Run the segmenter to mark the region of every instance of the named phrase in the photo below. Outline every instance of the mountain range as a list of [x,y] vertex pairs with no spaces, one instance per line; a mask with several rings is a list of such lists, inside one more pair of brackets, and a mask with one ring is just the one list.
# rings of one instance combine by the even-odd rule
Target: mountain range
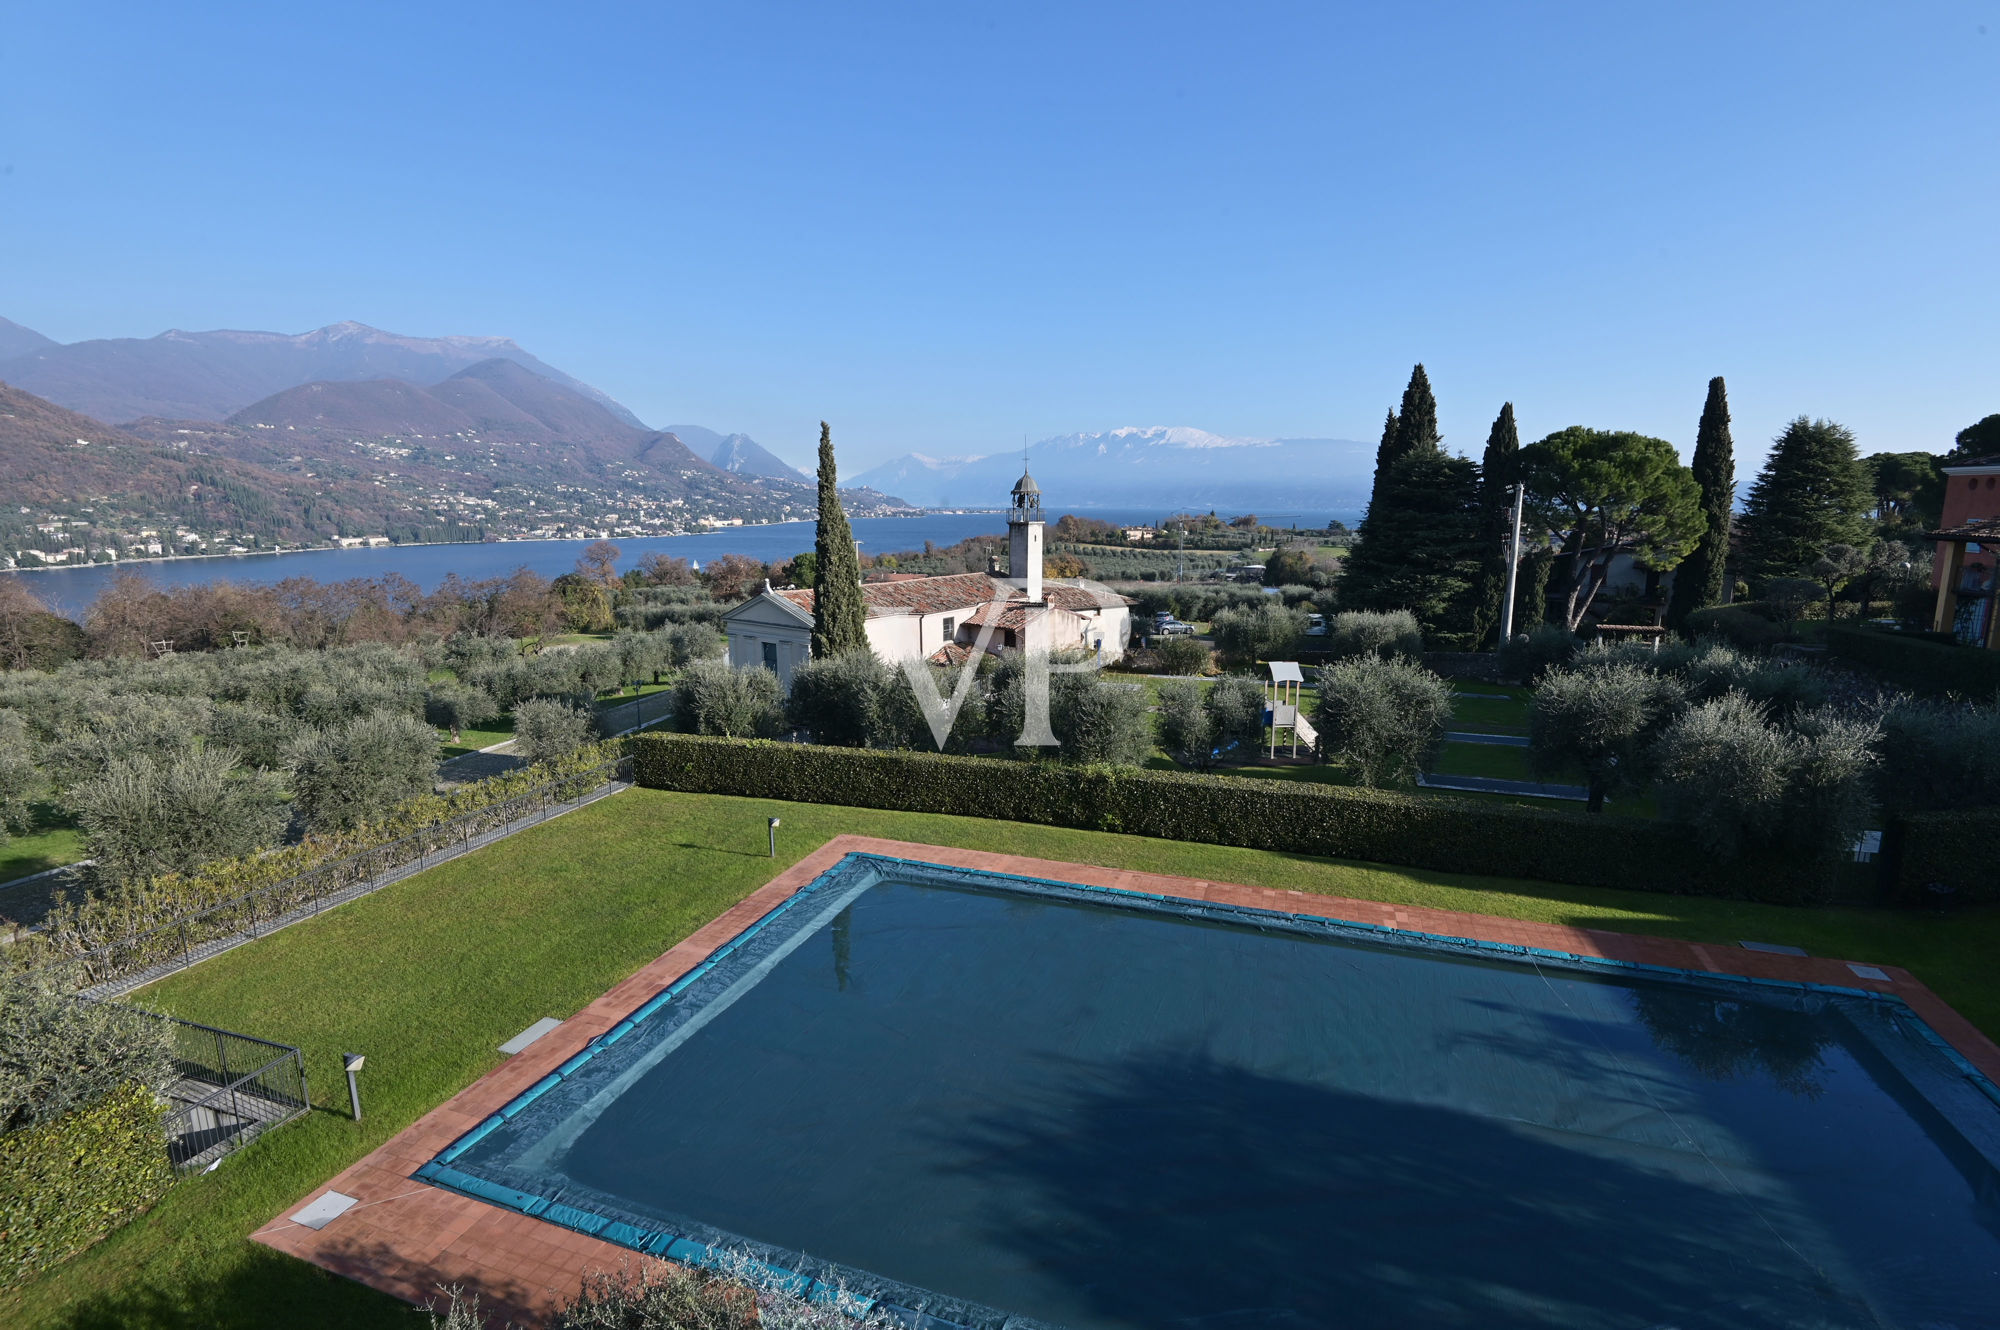
[[[1128,427],[1044,438],[1026,449],[1025,465],[1044,493],[1045,503],[1057,510],[1097,506],[1156,507],[1169,510],[1281,513],[1287,510],[1358,509],[1367,503],[1376,446],[1351,440],[1294,438],[1276,439],[1222,436],[1191,427]],[[1013,453],[951,458],[911,453],[860,473],[852,483],[893,493],[924,507],[982,507],[1002,503],[1024,468],[1024,456]]]
[[[793,520],[812,515],[814,485],[747,436],[685,426],[699,452],[672,431],[651,430],[619,403],[500,338],[410,338],[348,323],[301,335],[223,332],[59,344],[11,322],[0,323],[0,375],[12,419],[41,422],[34,431],[14,428],[6,460],[6,499],[35,513],[7,513],[14,549],[34,548],[32,529],[51,520],[103,531],[106,548],[126,548],[114,535],[171,522],[290,543],[384,532],[473,534],[649,534],[688,529],[706,520]],[[165,477],[177,466],[215,466],[242,499],[233,518],[169,502]],[[871,514],[905,509],[900,500],[856,487],[841,491],[849,511]],[[252,492],[267,491],[270,520],[250,522]]]

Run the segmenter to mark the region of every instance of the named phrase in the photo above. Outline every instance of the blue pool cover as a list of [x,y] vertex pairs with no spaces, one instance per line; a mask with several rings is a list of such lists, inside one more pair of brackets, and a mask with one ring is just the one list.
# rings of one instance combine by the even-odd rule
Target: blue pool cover
[[1995,1090],[1898,1001],[1854,990],[1731,980],[854,854],[418,1171],[426,1180],[636,1249],[696,1262],[722,1251],[863,1293],[911,1325],[984,1330],[1401,1326],[1969,1330],[2000,1325],[2000,1102]]

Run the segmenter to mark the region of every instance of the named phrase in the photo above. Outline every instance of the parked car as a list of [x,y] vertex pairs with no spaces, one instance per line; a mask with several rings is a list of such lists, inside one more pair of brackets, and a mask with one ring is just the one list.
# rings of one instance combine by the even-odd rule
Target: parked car
[[1327,631],[1325,616],[1319,613],[1309,613],[1307,617],[1306,636],[1325,636]]
[[1156,628],[1156,634],[1162,636],[1193,635],[1196,631],[1193,625],[1176,620],[1169,620]]

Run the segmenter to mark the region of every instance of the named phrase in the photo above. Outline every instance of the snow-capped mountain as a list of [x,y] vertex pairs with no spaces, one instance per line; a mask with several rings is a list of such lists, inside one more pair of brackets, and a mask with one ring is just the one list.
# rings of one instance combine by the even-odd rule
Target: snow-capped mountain
[[[1274,439],[1225,436],[1192,427],[1125,428],[1054,436],[1029,446],[1027,461],[1050,506],[1057,508],[1156,506],[1193,509],[1225,508],[1237,511],[1348,508],[1365,505],[1374,457],[1374,445],[1335,439]],[[856,476],[853,483],[892,492],[915,504],[934,507],[1002,505],[1024,465],[1020,453],[946,459],[912,452]]]

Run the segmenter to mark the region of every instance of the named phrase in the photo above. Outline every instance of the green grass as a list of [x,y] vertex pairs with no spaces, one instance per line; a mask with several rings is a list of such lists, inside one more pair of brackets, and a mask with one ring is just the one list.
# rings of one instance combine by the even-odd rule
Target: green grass
[[[1529,690],[1500,686],[1466,685],[1464,691],[1455,691],[1453,698],[1453,712],[1450,728],[1462,731],[1516,735],[1526,735],[1528,731],[1529,708],[1528,704]],[[1508,699],[1466,696],[1465,692],[1511,694]]]
[[[448,731],[440,730],[441,756],[447,759],[473,752],[510,740],[514,737],[514,721],[510,712],[479,726],[462,729],[459,743],[451,743]],[[600,711],[630,703],[638,699],[671,690],[674,685],[645,683],[620,694],[608,695],[599,699],[597,705]]]
[[[2000,909],[1940,917],[1863,909],[1801,909],[1407,871],[1317,858],[981,820],[631,790],[218,958],[137,994],[135,1003],[304,1046],[320,1110],[228,1159],[216,1173],[185,1181],[148,1215],[28,1288],[0,1297],[0,1323],[19,1330],[315,1328],[421,1327],[422,1319],[392,1300],[246,1242],[247,1235],[501,1061],[495,1046],[541,1016],[566,1017],[835,833],[855,833],[1725,944],[1746,938],[1799,945],[1816,954],[1908,966],[1978,1025],[2000,1034]],[[365,1052],[363,1124],[346,1120],[338,1053]],[[765,817],[783,816],[779,860],[765,857]]]
[[53,868],[78,861],[87,856],[82,834],[73,817],[50,804],[36,804],[33,809],[34,823],[27,833],[7,839],[0,847],[0,885]]
[[1438,774],[1483,777],[1525,781],[1557,779],[1565,783],[1580,783],[1580,779],[1540,777],[1530,770],[1528,749],[1499,745],[1447,742],[1432,769]]

